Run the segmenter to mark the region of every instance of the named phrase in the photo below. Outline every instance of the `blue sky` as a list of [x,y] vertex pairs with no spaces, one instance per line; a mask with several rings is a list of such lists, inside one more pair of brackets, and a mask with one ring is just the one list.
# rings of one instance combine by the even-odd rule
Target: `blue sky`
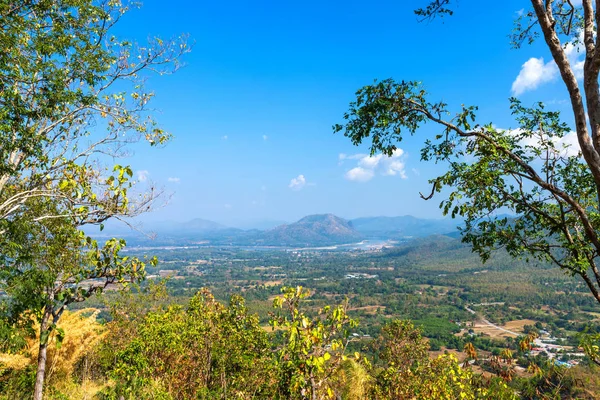
[[517,93],[526,105],[541,100],[564,112],[569,121],[567,95],[542,42],[516,50],[510,49],[508,35],[518,11],[528,7],[529,1],[488,2],[461,0],[453,17],[419,24],[412,11],[420,1],[306,1],[302,2],[146,0],[141,8],[127,14],[117,27],[117,35],[143,42],[148,37],[168,38],[187,33],[195,44],[192,52],[184,57],[185,66],[172,76],[152,77],[147,84],[156,94],[157,120],[176,137],[163,149],[136,146],[134,155],[127,160],[140,178],[150,180],[172,193],[168,204],[143,218],[151,220],[186,220],[198,217],[233,225],[266,219],[292,221],[308,214],[330,212],[346,218],[380,215],[409,215],[440,219],[439,198],[425,202],[419,198],[418,191],[428,192],[427,180],[441,172],[435,164],[419,162],[419,150],[424,140],[438,131],[431,124],[400,144],[403,153],[391,160],[363,158],[367,147],[355,147],[340,134],[334,135],[330,126],[340,122],[356,90],[376,79],[421,80],[434,100],[443,100],[452,105],[478,104],[480,122],[507,128],[514,127],[508,107],[508,97]]

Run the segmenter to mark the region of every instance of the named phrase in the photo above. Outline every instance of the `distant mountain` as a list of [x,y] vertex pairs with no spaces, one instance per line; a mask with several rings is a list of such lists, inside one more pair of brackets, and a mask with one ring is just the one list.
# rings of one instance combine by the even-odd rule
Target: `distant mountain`
[[345,243],[362,240],[362,236],[353,226],[351,222],[331,214],[319,214],[307,216],[294,223],[282,225],[257,235],[257,244],[298,246],[307,245],[327,245]]
[[393,238],[416,237],[423,237],[431,235],[444,234],[450,234],[458,231],[457,226],[463,222],[455,219],[422,219],[411,216],[400,216],[398,217],[369,217],[353,219],[351,221],[355,229],[363,235],[369,238]]
[[139,224],[138,229],[146,234],[154,233],[156,237],[151,239],[121,223],[109,223],[101,233],[97,227],[89,232],[95,236],[104,237],[118,236],[127,238],[130,245],[188,245],[202,243],[215,245],[272,246],[326,246],[336,244],[351,243],[366,239],[405,239],[409,237],[417,238],[432,235],[455,235],[459,221],[450,219],[438,220],[419,219],[411,216],[391,217],[376,217],[360,218],[349,221],[331,214],[318,214],[305,217],[296,222],[273,227],[273,221],[265,226],[266,230],[232,228],[216,222],[199,218],[184,222],[168,221]]

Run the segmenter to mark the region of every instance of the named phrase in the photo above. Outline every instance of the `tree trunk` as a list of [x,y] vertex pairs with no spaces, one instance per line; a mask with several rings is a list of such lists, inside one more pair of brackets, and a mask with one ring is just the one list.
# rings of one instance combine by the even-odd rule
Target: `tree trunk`
[[[50,316],[49,312],[45,312],[41,323],[40,330],[40,340],[38,357],[37,366],[36,379],[33,400],[43,400],[43,392],[46,368],[47,354],[47,350],[49,338],[44,334],[48,329],[48,323]],[[46,336],[45,340],[41,339]]]
[[311,385],[311,400],[317,400],[316,383],[314,377],[311,373],[310,381]]

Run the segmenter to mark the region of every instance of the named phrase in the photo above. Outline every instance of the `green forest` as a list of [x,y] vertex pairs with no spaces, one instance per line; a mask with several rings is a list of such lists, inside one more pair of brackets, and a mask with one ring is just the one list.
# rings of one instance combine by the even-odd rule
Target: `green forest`
[[[197,43],[186,34],[165,39],[151,33],[143,43],[138,34],[154,26],[126,18],[140,4],[117,0],[0,0],[0,321],[0,399],[182,400],[187,399],[594,399],[600,396],[600,74],[600,2],[589,0],[531,0],[518,3],[507,42],[515,50],[531,45],[550,53],[550,61],[535,57],[521,65],[506,111],[518,126],[502,130],[480,106],[436,100],[421,81],[382,77],[345,95],[347,109],[329,122],[327,134],[369,153],[337,154],[338,177],[361,185],[384,176],[407,180],[421,175],[415,167],[410,173],[401,143],[419,138],[419,162],[434,164],[435,176],[410,185],[424,202],[435,197],[444,221],[407,216],[343,218],[313,212],[341,188],[324,172],[319,184],[300,173],[288,182],[277,206],[266,202],[268,187],[245,172],[257,167],[283,183],[278,170],[295,157],[293,146],[270,168],[266,150],[240,169],[221,162],[193,171],[201,156],[188,159],[190,174],[211,176],[213,186],[139,168],[137,152],[165,170],[190,154],[168,153],[178,134],[164,128],[154,104],[175,104],[193,81],[176,80]],[[197,218],[187,223],[164,222],[160,232],[145,232],[141,223],[153,210],[185,208],[185,196],[217,220],[240,204],[232,201],[209,208],[227,178],[239,185],[230,197],[252,204],[246,210],[296,208],[288,217],[311,211],[296,222],[237,228]],[[466,10],[489,11],[486,5],[448,0],[422,0],[410,6],[415,26],[442,26]],[[390,213],[378,200],[393,187],[384,184],[384,192],[355,189],[336,201],[376,213]],[[563,100],[523,100],[521,95],[549,82],[561,84]],[[182,189],[180,198],[154,182],[152,174]],[[231,138],[221,134],[205,143],[210,154]],[[259,187],[262,200],[248,200],[246,180]],[[276,119],[277,100],[255,101]],[[220,123],[238,120],[227,102]],[[304,158],[311,164],[325,148],[313,147]],[[172,93],[167,103],[155,100],[156,88]],[[211,77],[211,63],[205,59],[196,72]],[[173,2],[181,20],[194,11]],[[264,34],[259,23],[239,37]],[[394,51],[357,57],[384,60]],[[233,12],[215,17],[218,25],[234,17]],[[154,83],[158,78],[173,82],[173,88]],[[364,30],[390,29],[379,22]],[[266,148],[271,136],[256,135]],[[457,51],[470,44],[461,41],[452,47]],[[327,168],[315,160],[311,171]],[[281,32],[295,33],[293,23]],[[136,30],[138,39],[123,38]],[[284,80],[283,69],[272,75]],[[355,87],[360,74],[349,79]],[[237,148],[252,147],[241,140]],[[335,77],[347,76],[341,67]]]

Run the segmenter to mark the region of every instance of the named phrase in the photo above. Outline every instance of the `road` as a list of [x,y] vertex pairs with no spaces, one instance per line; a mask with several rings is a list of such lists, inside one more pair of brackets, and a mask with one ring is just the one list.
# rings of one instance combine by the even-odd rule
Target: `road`
[[[521,334],[501,327],[497,325],[492,323],[486,319],[481,317],[481,321],[487,325],[504,332],[511,334],[515,336],[520,336]],[[476,315],[476,312],[467,306],[465,306],[466,310],[472,314]]]

